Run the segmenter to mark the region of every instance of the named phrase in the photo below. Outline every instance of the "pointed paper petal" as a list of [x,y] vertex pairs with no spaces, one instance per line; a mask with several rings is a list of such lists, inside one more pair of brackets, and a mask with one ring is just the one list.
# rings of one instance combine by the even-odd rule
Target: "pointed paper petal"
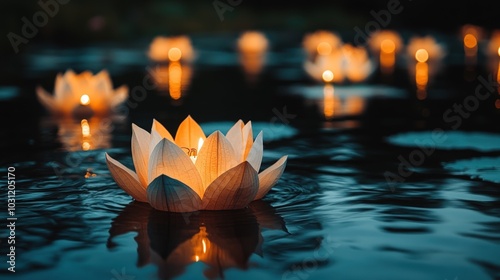
[[37,96],[40,102],[45,107],[50,111],[52,112],[56,112],[57,110],[57,105],[53,97],[41,87],[39,85],[36,89]]
[[243,121],[241,119],[233,125],[226,134],[226,137],[233,147],[233,148],[235,152],[237,160],[238,159],[242,158],[243,152],[243,137],[242,132],[244,125]]
[[140,181],[144,186],[148,185],[147,175],[148,173],[149,149],[150,141],[150,135],[148,132],[134,124],[132,124],[132,138],[131,143],[132,157],[135,169]]
[[172,136],[164,126],[159,122],[155,119],[153,119],[153,122],[151,131],[155,131],[163,138],[165,138],[171,141],[172,142],[174,142],[174,140]]
[[254,169],[258,172],[260,168],[262,162],[263,152],[263,132],[261,131],[257,136],[250,150],[246,160],[251,164]]
[[114,94],[111,97],[111,106],[114,107],[115,107],[126,101],[128,97],[128,87],[125,85],[124,85],[114,90]]
[[194,190],[201,199],[203,196],[203,187],[202,180],[193,162],[185,152],[174,143],[166,139],[162,139],[159,143],[153,150],[150,157],[149,162],[148,182],[152,181],[160,175],[163,174],[180,181]]
[[284,156],[275,163],[259,174],[259,190],[254,200],[260,199],[266,195],[272,187],[276,184],[283,173],[284,169],[285,169],[287,160],[287,156]]
[[216,131],[207,138],[198,154],[197,159],[195,164],[201,176],[205,188],[223,173],[233,167],[238,163],[232,146],[220,131]]
[[243,148],[241,161],[247,160],[246,159],[251,148],[253,143],[253,138],[252,125],[250,120],[244,127],[242,130],[242,134],[243,138],[242,147]]
[[199,139],[205,140],[206,137],[201,127],[189,115],[180,125],[177,131],[175,138],[175,143],[180,147],[184,147],[190,149],[194,148],[197,149],[198,145]]
[[111,157],[106,153],[105,155],[108,168],[113,178],[117,184],[122,189],[136,200],[143,202],[147,202],[146,192],[146,188],[140,183],[137,175],[131,170]]
[[158,210],[174,212],[191,212],[200,210],[201,202],[201,198],[193,190],[183,183],[165,175],[161,175],[153,180],[147,189],[147,198],[152,207]]
[[246,207],[254,198],[258,190],[258,174],[249,163],[245,161],[224,173],[211,183],[206,190],[202,206],[206,210],[215,210],[238,209]]

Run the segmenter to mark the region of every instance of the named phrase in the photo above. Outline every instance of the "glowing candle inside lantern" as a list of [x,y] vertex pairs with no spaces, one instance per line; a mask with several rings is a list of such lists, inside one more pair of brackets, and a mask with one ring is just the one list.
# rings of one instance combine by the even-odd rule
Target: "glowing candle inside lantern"
[[200,150],[203,145],[204,141],[202,138],[199,138],[198,142],[198,146],[197,149],[193,148],[190,149],[188,153],[188,154],[193,162],[196,162],[197,157]]
[[427,62],[429,57],[428,52],[424,49],[418,49],[415,54],[415,58],[417,62],[415,70],[415,78],[417,89],[417,98],[421,100],[425,99],[427,95],[426,88],[428,83],[429,71]]
[[380,49],[380,61],[381,69],[383,73],[388,74],[392,73],[393,68],[395,63],[395,54],[396,46],[395,44],[392,40],[386,39],[381,42]]
[[317,53],[324,56],[329,55],[332,51],[332,47],[329,43],[325,42],[322,42],[318,44],[317,49]]
[[173,47],[174,48],[170,48],[168,52],[168,58],[171,62],[175,62],[179,61],[182,57],[182,53],[180,49],[179,48]]
[[181,98],[182,94],[182,68],[180,63],[178,62],[172,62],[169,64],[168,71],[168,76],[169,92],[172,99],[177,100]]
[[85,106],[90,104],[90,99],[88,95],[87,94],[83,94],[80,99],[81,106],[82,105],[84,105]]
[[325,118],[329,120],[333,118],[334,114],[334,89],[333,84],[330,83],[333,81],[334,76],[333,72],[329,70],[327,70],[323,72],[322,76],[324,83],[325,81],[324,92],[324,114]]
[[465,53],[468,58],[473,58],[476,56],[477,52],[477,37],[470,33],[467,33],[464,37],[463,41],[464,43],[464,47]]
[[197,263],[200,259],[198,255],[195,256],[195,260]]

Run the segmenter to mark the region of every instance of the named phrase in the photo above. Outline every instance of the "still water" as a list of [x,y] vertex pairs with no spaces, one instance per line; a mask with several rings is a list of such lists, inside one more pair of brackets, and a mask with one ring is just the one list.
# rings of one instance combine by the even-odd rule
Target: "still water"
[[[475,85],[457,90],[454,83],[462,78],[461,68],[453,65],[424,102],[415,98],[409,78],[394,79],[393,83],[381,82],[378,71],[363,85],[338,85],[332,118],[324,115],[323,87],[308,79],[301,67],[300,49],[283,47],[272,53],[259,79],[246,77],[238,66],[238,60],[231,50],[217,51],[207,46],[200,51],[198,63],[190,71],[190,82],[181,88],[182,99],[176,101],[160,86],[135,108],[128,110],[121,117],[88,120],[91,137],[81,137],[82,121],[51,118],[36,101],[33,90],[38,83],[52,90],[54,76],[58,71],[109,68],[115,85],[140,85],[149,65],[140,47],[125,49],[98,46],[87,49],[53,51],[42,48],[26,55],[25,65],[21,70],[25,82],[4,83],[2,109],[12,117],[5,130],[17,137],[1,139],[3,177],[10,165],[16,168],[16,274],[8,272],[5,254],[7,247],[2,236],[2,279],[217,279],[467,279],[500,279],[500,216],[499,161],[500,153],[499,114],[487,107],[457,131],[448,131],[441,119],[442,112]],[[289,155],[288,165],[280,181],[265,198],[241,210],[175,214],[156,211],[146,204],[135,202],[117,186],[109,174],[104,158],[105,151],[127,166],[132,166],[130,147],[131,122],[148,129],[154,117],[172,131],[187,114],[192,114],[208,134],[218,129],[224,132],[239,118],[254,121],[254,135],[264,129],[265,146],[263,166],[268,166],[284,154]],[[445,128],[446,142],[428,142],[435,128]],[[387,171],[399,176],[396,183],[387,183]],[[399,174],[402,158],[414,162]],[[417,151],[425,157],[421,160],[408,158]],[[405,69],[399,69],[393,75],[405,78]],[[204,39],[198,38],[198,44],[203,47]]]

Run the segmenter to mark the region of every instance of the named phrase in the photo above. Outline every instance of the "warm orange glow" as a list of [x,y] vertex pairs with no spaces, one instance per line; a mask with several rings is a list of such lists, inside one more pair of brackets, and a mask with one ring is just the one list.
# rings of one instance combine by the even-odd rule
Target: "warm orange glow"
[[[499,61],[497,69],[497,82],[500,83],[500,61]],[[500,91],[500,86],[499,89]]]
[[477,38],[473,35],[469,33],[465,35],[463,40],[464,42],[464,46],[471,49],[476,47],[477,45]]
[[392,73],[394,65],[395,65],[395,54],[393,51],[392,53],[380,52],[380,61],[381,69],[384,74],[388,74]]
[[182,53],[180,49],[176,47],[172,47],[174,48],[170,48],[168,52],[168,57],[170,61],[175,62],[179,61],[181,59],[182,55]]
[[332,119],[334,115],[335,100],[334,97],[334,89],[333,85],[329,84],[328,84],[324,86],[324,100],[323,109],[325,118],[328,120]]
[[89,142],[85,141],[82,143],[82,150],[87,151],[91,149],[91,146]]
[[325,42],[320,42],[317,47],[317,51],[319,55],[329,55],[332,51],[332,47],[329,43]]
[[206,243],[204,238],[203,240],[202,238],[202,243],[203,253],[206,253],[207,249]]
[[179,62],[171,62],[168,67],[168,80],[169,92],[172,99],[177,100],[181,98],[182,94],[182,68]]
[[392,40],[386,39],[381,42],[381,51],[387,53],[393,53],[395,51],[396,47],[395,43]]
[[[193,148],[192,147],[188,153],[188,154],[193,162],[196,162],[197,156],[199,152],[203,145],[204,141],[202,138],[199,138],[198,143],[197,149]],[[204,242],[204,240],[202,240],[204,248],[204,254],[206,250],[206,245]]]
[[428,84],[429,74],[428,64],[424,62],[419,62],[416,64],[415,73],[415,78],[417,89],[417,95],[418,99],[422,100],[426,98],[426,89]]
[[415,58],[417,61],[422,63],[427,61],[429,57],[427,50],[423,49],[418,49],[415,54]]
[[353,46],[349,44],[345,44],[342,48],[342,51],[344,55],[343,64],[343,70],[347,79],[353,82],[362,82],[371,74],[373,70],[372,63],[365,48],[361,46],[357,47]]
[[199,262],[200,259],[198,255],[196,255],[195,258],[195,262]]
[[87,119],[82,119],[81,124],[81,128],[82,136],[85,137],[89,137],[90,135],[90,127],[88,122]]
[[249,31],[244,33],[239,37],[238,42],[238,48],[240,53],[244,55],[257,54],[262,54],[266,52],[268,47],[268,40],[264,34],[260,32],[256,31]]
[[498,109],[500,109],[500,99],[497,99],[495,102],[495,107]]
[[498,49],[498,54],[500,57],[500,46]]
[[323,72],[322,77],[323,81],[327,83],[331,82],[334,78],[334,75],[332,71],[331,70],[327,70]]
[[81,105],[89,105],[90,103],[90,97],[86,94],[85,94],[80,97],[80,101]]
[[364,111],[365,104],[365,100],[364,98],[360,96],[352,95],[353,96],[348,96],[345,101],[344,110],[345,114],[354,116],[359,115]]

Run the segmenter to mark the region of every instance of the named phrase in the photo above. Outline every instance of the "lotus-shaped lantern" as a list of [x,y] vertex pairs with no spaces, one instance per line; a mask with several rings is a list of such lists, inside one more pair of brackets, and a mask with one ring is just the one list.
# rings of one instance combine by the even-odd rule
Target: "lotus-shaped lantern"
[[42,104],[52,113],[58,115],[70,115],[82,113],[87,117],[87,115],[106,115],[111,113],[114,109],[128,98],[128,87],[124,85],[114,90],[108,71],[104,70],[94,75],[88,71],[77,74],[70,69],[63,74],[59,73],[56,78],[55,83],[54,95],[51,95],[40,86],[36,88],[37,97]]
[[190,212],[200,210],[215,210],[238,209],[245,207],[254,200],[261,199],[277,182],[284,170],[288,156],[283,157],[270,167],[258,174],[263,156],[263,136],[261,131],[253,141],[251,122],[245,124],[240,120],[229,130],[225,136],[219,131],[213,132],[207,139],[201,127],[189,116],[180,125],[174,139],[168,131],[158,122],[154,119],[151,134],[133,124],[132,141],[132,157],[136,172],[134,172],[106,154],[107,164],[113,178],[122,189],[138,201],[149,202],[151,206],[158,210],[174,212]]

